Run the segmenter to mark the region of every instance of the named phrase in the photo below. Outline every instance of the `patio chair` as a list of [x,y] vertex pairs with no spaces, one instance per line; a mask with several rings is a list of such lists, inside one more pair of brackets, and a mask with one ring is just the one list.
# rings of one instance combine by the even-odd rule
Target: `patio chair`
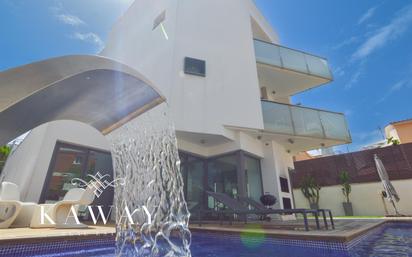
[[[251,210],[241,202],[225,194],[208,191],[205,191],[207,195],[211,196],[218,202],[224,205],[228,209],[224,210],[215,210],[217,209],[204,210],[198,209],[198,224],[201,225],[201,213],[216,213],[221,217],[225,214],[230,214],[233,218],[233,214],[243,216],[245,224],[247,221],[247,215],[254,215],[259,216],[271,214],[302,214],[304,221],[304,226],[306,231],[309,231],[308,214],[314,214],[315,218],[317,229],[320,229],[319,221],[318,216],[318,211],[309,209],[297,209],[277,210],[269,209],[261,210],[255,209]],[[232,224],[232,220],[230,220],[230,224]]]
[[[73,206],[77,216],[78,211],[78,207],[84,205],[90,205],[94,200],[95,196],[93,192],[95,188],[91,187],[87,187],[86,189],[80,188],[74,188],[69,190],[61,201],[57,202],[53,204],[42,204],[37,206],[34,212],[31,222],[30,227],[33,228],[87,228],[87,225],[79,222],[73,217],[73,213],[71,213],[71,209]],[[43,224],[42,221],[41,212],[41,208],[44,208],[44,212],[50,217],[53,222],[52,224],[47,218],[43,218]],[[70,214],[70,220],[68,217]]]
[[[278,210],[270,209],[266,208],[264,205],[248,197],[239,197],[239,200],[244,202],[246,204],[254,209],[264,212],[265,212],[269,213],[267,215],[271,214],[275,214],[278,212],[283,212],[286,214],[292,213],[294,214],[301,213],[302,212],[298,212],[306,209],[286,209],[282,210],[276,209]],[[324,222],[325,228],[328,229],[329,228],[327,220],[327,213],[329,216],[332,229],[335,229],[333,217],[331,210],[327,209],[317,209],[318,213],[322,213],[322,217]]]
[[5,229],[11,227],[29,227],[30,223],[34,209],[37,204],[36,203],[22,202],[20,200],[20,192],[18,187],[16,184],[9,182],[2,182],[0,190],[0,229]]

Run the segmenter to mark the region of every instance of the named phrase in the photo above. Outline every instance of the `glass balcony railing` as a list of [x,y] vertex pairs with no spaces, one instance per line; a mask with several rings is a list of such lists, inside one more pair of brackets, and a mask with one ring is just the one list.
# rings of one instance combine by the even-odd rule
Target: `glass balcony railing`
[[263,119],[264,123],[264,129],[269,132],[291,135],[298,136],[311,137],[323,139],[327,139],[350,142],[351,139],[344,114],[332,112],[284,104],[262,100]]
[[278,45],[266,42],[254,38],[254,43],[256,59],[258,63],[266,64],[310,75],[321,77],[332,81],[332,75],[329,68],[327,60],[323,58],[309,54],[303,52]]

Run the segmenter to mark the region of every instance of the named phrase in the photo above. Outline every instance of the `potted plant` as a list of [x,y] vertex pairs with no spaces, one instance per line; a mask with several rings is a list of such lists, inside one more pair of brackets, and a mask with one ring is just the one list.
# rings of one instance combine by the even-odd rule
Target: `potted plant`
[[260,200],[263,205],[267,208],[270,209],[271,207],[272,206],[276,204],[277,200],[275,196],[268,194],[270,193],[266,193],[260,197]]
[[311,209],[319,209],[319,201],[320,195],[319,193],[321,188],[319,184],[318,184],[313,176],[307,175],[309,176],[304,177],[304,178],[301,184],[301,190],[304,197],[308,199],[310,206]]
[[11,148],[9,146],[5,145],[5,146],[0,147],[0,175],[1,173],[1,172],[4,166],[6,160],[11,151]]
[[400,145],[400,140],[393,137],[393,136],[388,138],[387,139],[387,144],[396,145]]
[[345,216],[353,216],[353,209],[352,204],[350,201],[350,200],[349,196],[351,192],[350,177],[348,172],[346,171],[342,171],[341,173],[340,171],[339,177],[342,188],[341,189],[346,201],[342,203],[344,208]]

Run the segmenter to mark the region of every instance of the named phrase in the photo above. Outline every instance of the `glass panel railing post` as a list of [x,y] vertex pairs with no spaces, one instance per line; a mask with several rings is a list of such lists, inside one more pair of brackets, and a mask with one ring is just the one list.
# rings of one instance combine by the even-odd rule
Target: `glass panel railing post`
[[281,47],[277,46],[277,51],[279,55],[281,66],[281,68],[285,68],[283,57],[281,53],[280,48]]
[[322,118],[319,111],[317,111],[317,114],[319,118],[322,131],[323,137],[324,138],[326,139],[327,137],[325,130],[325,129]]
[[297,135],[295,124],[292,110],[291,106],[288,106],[290,116],[291,122],[292,127],[293,135]]
[[305,54],[303,55],[306,68],[306,72],[309,74],[311,74],[308,61],[307,60],[307,55]]

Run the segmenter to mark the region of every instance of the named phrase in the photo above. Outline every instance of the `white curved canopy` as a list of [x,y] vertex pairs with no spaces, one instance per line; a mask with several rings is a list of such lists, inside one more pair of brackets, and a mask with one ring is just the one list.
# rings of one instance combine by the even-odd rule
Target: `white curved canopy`
[[80,56],[67,56],[50,59],[10,69],[0,73],[0,145],[7,143],[23,133],[43,123],[54,120],[66,119],[80,121],[88,124],[106,134],[133,118],[161,103],[166,101],[150,82],[135,70],[121,63],[104,57],[78,55]]

